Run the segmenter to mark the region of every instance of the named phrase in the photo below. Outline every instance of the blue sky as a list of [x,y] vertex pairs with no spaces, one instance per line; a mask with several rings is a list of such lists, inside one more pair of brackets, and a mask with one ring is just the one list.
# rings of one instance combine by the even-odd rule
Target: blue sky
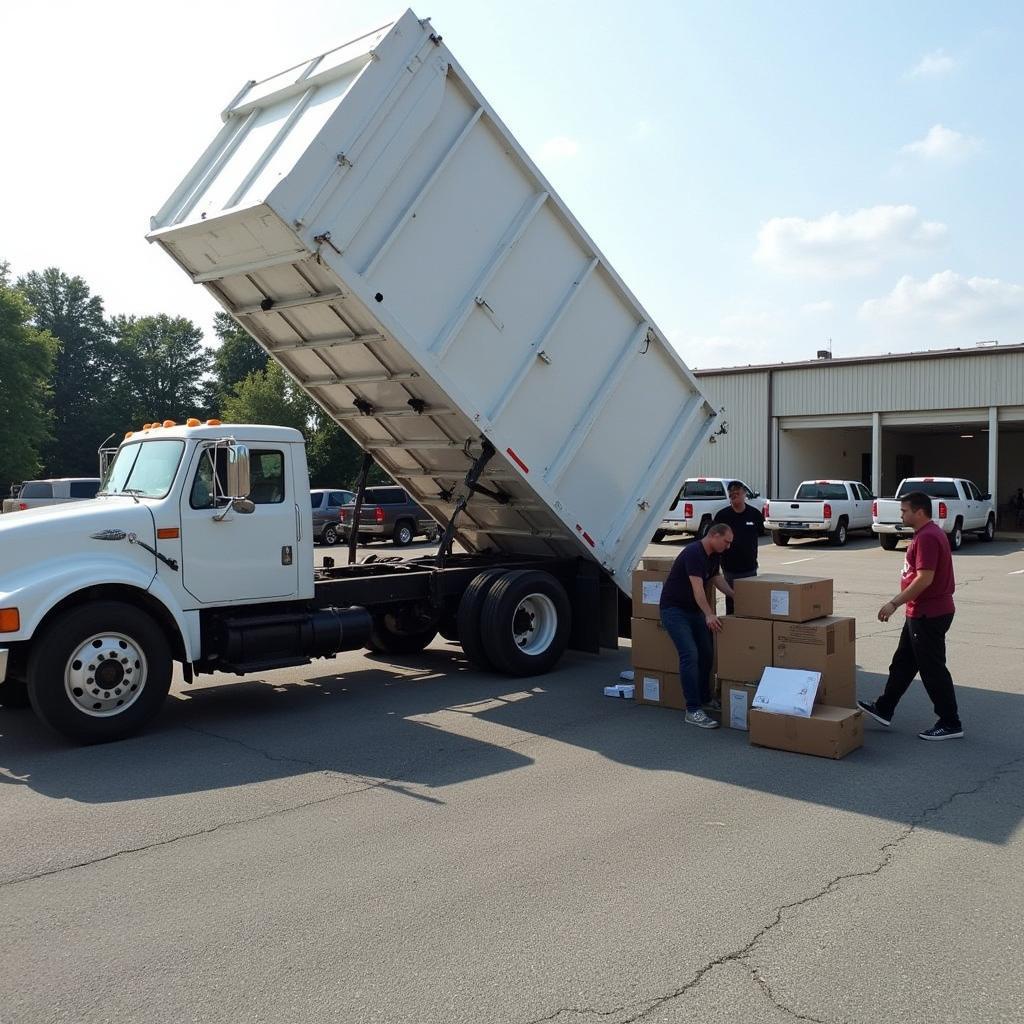
[[[1021,192],[1024,4],[903,3],[521,2],[503,4],[434,0],[416,13],[431,17],[455,55],[690,365],[704,367],[808,358],[830,342],[835,356],[1024,341]],[[401,8],[394,3],[248,0],[244,3],[184,0],[159,7],[99,0],[92,4],[50,2],[6,11],[0,58],[8,138],[17,142],[0,163],[0,255],[19,273],[53,264],[87,278],[112,313],[165,312],[189,316],[208,331],[216,305],[143,239],[149,219],[216,131],[221,110],[248,78],[262,78],[387,20]]]

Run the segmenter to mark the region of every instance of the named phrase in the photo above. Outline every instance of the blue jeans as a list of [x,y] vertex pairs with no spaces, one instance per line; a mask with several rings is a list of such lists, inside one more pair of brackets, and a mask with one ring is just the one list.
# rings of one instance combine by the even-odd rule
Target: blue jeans
[[677,608],[663,608],[660,612],[662,624],[676,646],[679,656],[679,673],[686,702],[686,711],[696,711],[710,699],[710,683],[709,679],[713,657],[713,646],[711,633],[701,612],[690,612]]

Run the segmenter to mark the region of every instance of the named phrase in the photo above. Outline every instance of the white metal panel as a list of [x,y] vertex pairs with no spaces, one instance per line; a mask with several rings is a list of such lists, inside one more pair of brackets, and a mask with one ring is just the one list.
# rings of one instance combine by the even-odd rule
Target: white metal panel
[[409,11],[390,27],[248,90],[228,109],[225,128],[154,220],[152,235],[198,282],[204,283],[305,389],[439,520],[446,520],[463,478],[486,438],[497,451],[482,480],[509,497],[506,504],[476,494],[456,535],[470,550],[592,555],[628,590],[632,569],[706,436],[714,416],[693,376],[430,28]]

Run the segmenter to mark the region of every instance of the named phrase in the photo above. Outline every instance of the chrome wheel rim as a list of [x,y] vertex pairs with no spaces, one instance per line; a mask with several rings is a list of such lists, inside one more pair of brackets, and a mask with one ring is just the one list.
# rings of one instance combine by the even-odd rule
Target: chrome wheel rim
[[517,606],[513,615],[512,626],[513,639],[516,645],[523,653],[533,656],[542,654],[551,646],[557,630],[558,614],[554,603],[546,594],[534,593],[523,598]]
[[121,714],[136,702],[144,690],[148,673],[146,658],[137,642],[125,634],[108,631],[91,636],[78,646],[66,663],[64,675],[65,691],[73,706],[79,711],[91,717],[104,718]]

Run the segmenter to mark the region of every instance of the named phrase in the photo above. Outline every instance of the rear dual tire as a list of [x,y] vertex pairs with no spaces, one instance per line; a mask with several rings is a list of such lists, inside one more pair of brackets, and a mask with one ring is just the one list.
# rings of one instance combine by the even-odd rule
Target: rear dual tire
[[457,616],[459,637],[468,659],[481,669],[493,669],[505,674],[520,677],[542,674],[554,667],[567,648],[571,623],[571,610],[568,597],[562,584],[548,573],[534,570],[490,570],[477,576],[464,593]]

